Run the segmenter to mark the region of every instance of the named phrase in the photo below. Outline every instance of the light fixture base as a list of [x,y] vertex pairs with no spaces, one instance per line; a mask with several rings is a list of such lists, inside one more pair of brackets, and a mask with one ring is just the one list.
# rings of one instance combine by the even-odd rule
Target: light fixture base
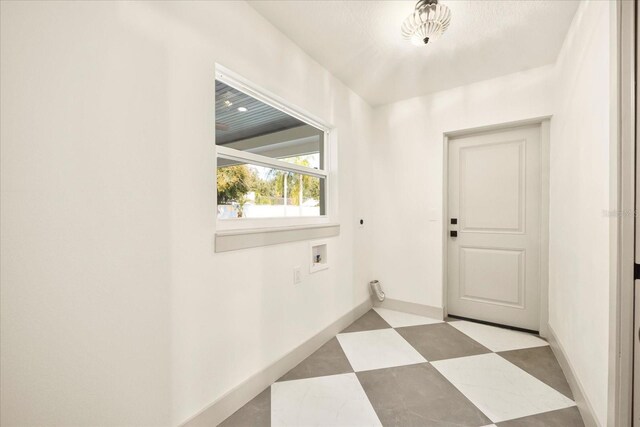
[[415,7],[416,10],[432,5],[436,5],[438,4],[438,0],[418,0]]

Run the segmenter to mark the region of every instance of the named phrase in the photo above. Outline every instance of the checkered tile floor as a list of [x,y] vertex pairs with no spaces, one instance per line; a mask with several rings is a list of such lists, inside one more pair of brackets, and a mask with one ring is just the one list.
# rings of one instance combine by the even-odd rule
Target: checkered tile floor
[[567,427],[584,425],[562,372],[546,341],[532,335],[465,321],[441,321],[415,315],[377,308],[367,313],[223,422],[221,426],[467,426],[548,426]]

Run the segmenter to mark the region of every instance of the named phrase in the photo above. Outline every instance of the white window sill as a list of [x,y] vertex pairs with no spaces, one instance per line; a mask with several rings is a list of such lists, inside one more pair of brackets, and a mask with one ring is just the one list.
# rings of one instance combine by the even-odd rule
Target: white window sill
[[319,239],[338,236],[340,232],[340,225],[333,223],[324,224],[310,225],[298,225],[294,226],[228,230],[217,232],[215,236],[215,252],[225,252],[256,247],[268,246],[291,242]]

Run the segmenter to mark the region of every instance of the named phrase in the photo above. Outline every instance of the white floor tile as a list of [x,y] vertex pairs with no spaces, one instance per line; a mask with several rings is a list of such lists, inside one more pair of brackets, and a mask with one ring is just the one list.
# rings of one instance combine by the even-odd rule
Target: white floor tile
[[544,412],[561,409],[576,405],[573,401],[506,360],[495,354],[491,353],[481,355],[438,361],[431,364],[456,387],[494,423]]
[[472,322],[462,321],[454,321],[449,324],[489,349],[495,352],[543,346],[548,345],[546,341],[531,334]]
[[392,327],[400,327],[421,325],[428,324],[441,323],[444,321],[423,316],[377,307],[373,309]]
[[393,329],[383,329],[379,330],[339,334],[337,337],[351,365],[355,371],[362,371],[397,366],[407,365],[426,362],[423,356],[418,353],[412,346]]
[[355,374],[346,374],[312,378],[274,383],[271,388],[271,420],[272,426],[382,426],[378,418]]

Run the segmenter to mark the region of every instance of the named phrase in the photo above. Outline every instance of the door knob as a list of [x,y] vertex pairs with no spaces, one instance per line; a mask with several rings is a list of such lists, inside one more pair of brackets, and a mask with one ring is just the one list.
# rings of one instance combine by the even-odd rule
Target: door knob
[[450,236],[453,237],[457,237],[457,231],[455,230],[451,230],[450,232]]

